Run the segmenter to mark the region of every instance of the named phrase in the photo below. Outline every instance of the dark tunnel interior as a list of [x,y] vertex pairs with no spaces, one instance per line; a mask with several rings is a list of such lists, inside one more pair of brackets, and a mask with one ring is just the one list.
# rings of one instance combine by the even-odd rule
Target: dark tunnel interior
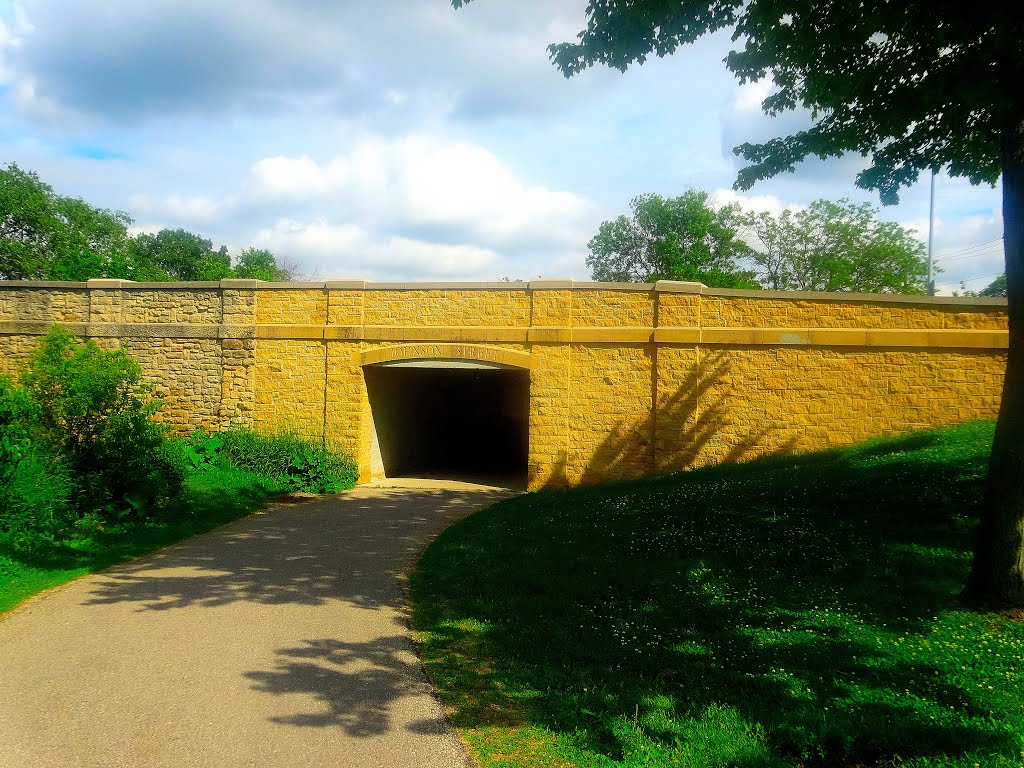
[[439,477],[525,486],[527,469],[529,405],[529,371],[514,369],[369,366],[363,369],[385,472],[388,477]]

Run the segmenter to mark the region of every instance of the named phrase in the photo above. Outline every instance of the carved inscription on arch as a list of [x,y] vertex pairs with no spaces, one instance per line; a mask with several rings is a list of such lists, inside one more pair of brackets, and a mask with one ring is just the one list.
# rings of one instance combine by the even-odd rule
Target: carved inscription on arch
[[532,368],[532,357],[529,353],[488,346],[446,343],[417,343],[380,347],[357,354],[356,363],[361,366],[384,362],[423,359],[447,359],[496,364],[527,369]]

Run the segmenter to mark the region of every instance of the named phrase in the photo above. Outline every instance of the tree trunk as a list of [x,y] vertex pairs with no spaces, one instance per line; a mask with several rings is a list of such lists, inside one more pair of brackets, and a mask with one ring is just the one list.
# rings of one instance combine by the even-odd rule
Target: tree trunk
[[1008,363],[990,463],[981,521],[978,530],[972,571],[964,594],[965,599],[974,605],[996,608],[1024,609],[1024,112],[1018,110],[1013,119],[1007,121],[1002,138],[1002,165],[1004,245],[1006,263],[1009,328]]

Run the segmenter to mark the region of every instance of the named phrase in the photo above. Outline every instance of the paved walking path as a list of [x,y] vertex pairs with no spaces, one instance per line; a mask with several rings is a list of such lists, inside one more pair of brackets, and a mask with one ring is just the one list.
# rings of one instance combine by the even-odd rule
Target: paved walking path
[[502,497],[501,492],[479,486],[425,482],[414,488],[361,488],[339,496],[276,508],[122,566],[78,580],[0,619],[0,767],[257,768],[264,766],[413,766],[425,768],[469,765],[421,670],[408,629],[401,578],[425,544],[451,522]]

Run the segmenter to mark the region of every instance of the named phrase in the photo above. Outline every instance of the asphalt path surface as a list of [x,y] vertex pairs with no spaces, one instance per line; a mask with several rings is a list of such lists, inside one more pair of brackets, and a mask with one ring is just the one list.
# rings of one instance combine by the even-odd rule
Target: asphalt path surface
[[402,579],[426,544],[450,523],[505,496],[504,491],[465,484],[426,481],[417,487],[361,487],[344,494],[271,509],[143,558],[70,583],[0,617],[0,768],[174,767],[341,766],[472,766],[423,673],[408,626]]

